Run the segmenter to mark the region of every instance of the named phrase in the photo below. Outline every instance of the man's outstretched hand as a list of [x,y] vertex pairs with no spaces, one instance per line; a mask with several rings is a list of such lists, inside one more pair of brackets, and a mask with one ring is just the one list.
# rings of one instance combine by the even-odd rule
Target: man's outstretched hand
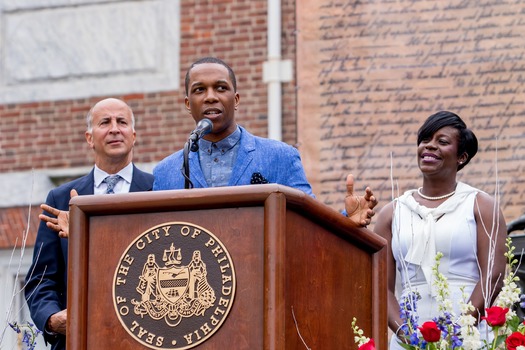
[[[52,207],[46,204],[42,204],[40,207],[51,214],[56,216],[56,218],[48,216],[44,214],[39,215],[40,220],[46,222],[46,226],[53,230],[57,232],[61,238],[68,238],[69,234],[69,211],[63,211]],[[70,193],[71,198],[78,196],[77,190],[72,189]]]
[[365,190],[365,196],[358,196],[354,194],[354,179],[352,174],[348,174],[346,181],[346,188],[345,205],[346,215],[357,225],[365,227],[371,223],[371,218],[375,215],[375,211],[373,209],[378,203],[377,199],[373,195],[372,191],[368,186]]

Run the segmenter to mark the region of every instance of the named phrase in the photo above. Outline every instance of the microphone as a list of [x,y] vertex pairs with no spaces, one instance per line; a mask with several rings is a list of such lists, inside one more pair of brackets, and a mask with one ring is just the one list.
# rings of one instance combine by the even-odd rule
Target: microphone
[[199,139],[208,134],[212,132],[213,126],[212,121],[207,118],[203,118],[205,119],[200,120],[197,125],[195,129],[190,133],[189,139],[191,146],[191,151],[196,152],[198,149],[198,145],[197,143]]

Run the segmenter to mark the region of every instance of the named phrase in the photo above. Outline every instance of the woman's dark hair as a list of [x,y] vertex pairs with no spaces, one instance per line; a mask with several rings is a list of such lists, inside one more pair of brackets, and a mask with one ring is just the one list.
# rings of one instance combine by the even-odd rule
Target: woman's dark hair
[[429,139],[440,129],[444,127],[452,127],[458,130],[459,134],[458,151],[458,157],[467,152],[467,157],[466,161],[458,165],[458,171],[460,170],[474,157],[478,150],[478,142],[474,133],[469,129],[467,127],[465,123],[457,114],[447,111],[440,111],[428,117],[418,131],[417,144],[418,146],[424,139]]

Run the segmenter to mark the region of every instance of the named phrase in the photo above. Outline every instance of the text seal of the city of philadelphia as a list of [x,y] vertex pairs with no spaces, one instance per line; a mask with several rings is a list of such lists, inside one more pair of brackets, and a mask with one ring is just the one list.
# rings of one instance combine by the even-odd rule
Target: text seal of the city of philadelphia
[[113,282],[113,302],[116,314],[125,330],[138,342],[151,349],[189,349],[203,343],[211,337],[225,321],[231,309],[234,299],[236,287],[236,280],[233,262],[227,249],[217,237],[205,228],[186,222],[167,222],[148,229],[136,238],[122,255],[115,270]]

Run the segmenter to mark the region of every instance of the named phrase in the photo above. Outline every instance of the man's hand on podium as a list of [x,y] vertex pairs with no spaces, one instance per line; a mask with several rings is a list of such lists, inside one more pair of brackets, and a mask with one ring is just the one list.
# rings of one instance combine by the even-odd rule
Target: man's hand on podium
[[46,332],[47,332],[53,335],[54,334],[59,334],[66,335],[67,312],[67,308],[63,310],[58,312],[50,316],[47,322],[46,327]]
[[[46,226],[53,230],[57,232],[61,238],[68,238],[69,234],[69,211],[63,211],[52,207],[46,204],[42,204],[40,207],[51,214],[56,216],[56,218],[41,214],[40,213],[39,217],[42,221],[46,222]],[[78,196],[77,190],[72,189],[70,193],[71,198]]]
[[375,215],[375,211],[373,209],[378,203],[377,199],[373,195],[372,191],[368,186],[365,190],[365,196],[358,196],[354,194],[354,179],[352,174],[348,174],[346,181],[346,188],[347,192],[345,198],[345,208],[347,217],[357,225],[365,227],[371,223],[371,218]]

